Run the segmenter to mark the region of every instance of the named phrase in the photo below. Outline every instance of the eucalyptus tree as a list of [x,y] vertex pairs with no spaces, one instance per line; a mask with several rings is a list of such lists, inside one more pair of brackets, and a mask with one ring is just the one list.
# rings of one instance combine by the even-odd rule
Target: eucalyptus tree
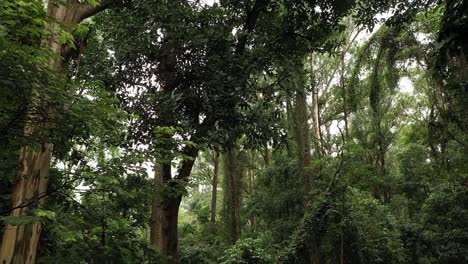
[[[63,78],[67,68],[67,63],[74,45],[72,34],[78,23],[108,7],[110,2],[97,3],[91,4],[84,2],[72,0],[61,2],[49,1],[45,10],[43,4],[26,1],[7,1],[2,3],[4,8],[1,15],[11,27],[22,23],[21,18],[25,18],[26,29],[16,33],[23,36],[18,39],[13,39],[16,45],[22,45],[30,47],[32,51],[42,49],[50,52],[48,57],[31,57],[37,61],[29,61],[29,67],[36,62],[40,71],[44,72],[44,68],[59,78]],[[50,92],[50,84],[40,81],[31,83],[27,90],[26,101],[31,102],[22,114],[22,136],[26,138],[40,134],[39,140],[22,144],[16,171],[16,182],[12,197],[12,217],[24,216],[30,209],[39,208],[43,205],[46,191],[52,153],[54,145],[47,134],[54,131],[56,113],[60,110],[55,107],[54,94]],[[13,226],[7,225],[3,234],[0,254],[3,262],[14,263],[34,263],[36,254],[38,240],[41,229],[41,222],[37,221],[33,223]],[[66,86],[66,82],[61,81],[57,86],[62,87]],[[14,12],[21,12],[23,16],[13,16]],[[9,32],[10,36],[15,36],[15,32]],[[47,78],[46,74],[41,78]]]

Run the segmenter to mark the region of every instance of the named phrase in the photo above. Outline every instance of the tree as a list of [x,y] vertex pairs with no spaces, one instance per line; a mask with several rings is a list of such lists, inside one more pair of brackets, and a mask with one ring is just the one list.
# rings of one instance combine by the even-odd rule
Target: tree
[[214,224],[216,223],[217,203],[217,193],[219,174],[219,159],[220,153],[219,155],[219,150],[215,149],[213,149],[213,161],[214,165],[212,183],[212,191],[211,204],[210,221]]
[[[15,210],[11,211],[11,216],[23,216],[29,208],[41,207],[44,202],[43,197],[46,191],[52,153],[53,145],[49,140],[43,139],[39,144],[31,145],[23,145],[19,154],[18,167],[16,171],[16,182],[12,199]],[[76,24],[106,7],[106,2],[94,7],[89,4],[70,0],[63,4],[58,4],[52,1],[47,6],[47,17],[43,16],[36,17],[40,22],[48,25],[44,26],[51,35],[43,35],[41,46],[56,54],[45,63],[53,72],[62,73],[66,70],[66,64],[71,50],[70,43],[73,43],[69,32],[60,28],[60,23],[67,23]],[[3,237],[1,251],[2,261],[14,263],[34,263],[41,226],[40,221],[30,224],[13,226],[7,225]],[[26,113],[26,120],[24,126],[24,135],[29,136],[35,133],[41,133],[43,129],[51,129],[54,125],[52,120],[57,109],[50,108],[45,110],[44,116],[37,117],[30,112]],[[48,98],[44,94],[48,87],[32,84],[29,97],[33,104],[43,105],[48,103]],[[11,9],[22,8],[20,1],[18,5],[6,6]],[[28,5],[36,10],[40,7],[34,5]],[[31,200],[35,202],[30,207]]]
[[[154,127],[180,127],[182,131],[166,136],[167,141],[176,136],[202,146],[208,138],[222,144],[226,138],[238,138],[241,133],[240,129],[243,119],[241,108],[249,107],[250,101],[256,97],[256,91],[251,78],[267,68],[275,52],[294,52],[292,48],[310,39],[307,35],[305,40],[297,33],[312,34],[317,28],[306,32],[307,24],[302,21],[306,13],[311,12],[318,16],[312,18],[326,26],[329,31],[349,9],[349,5],[336,5],[332,11],[323,3],[323,8],[326,12],[316,13],[311,5],[305,3],[297,5],[284,2],[256,1],[241,7],[229,1],[211,6],[201,6],[197,4],[182,1],[169,4],[165,7],[151,9],[152,3],[136,6],[125,11],[131,23],[122,21],[120,16],[113,14],[105,21],[115,21],[120,29],[126,29],[126,33],[140,41],[131,44],[124,38],[114,39],[111,27],[106,34],[109,42],[116,55],[116,86],[128,110],[140,116],[133,124],[133,130],[137,138],[146,137],[141,142],[145,144],[153,144]],[[177,232],[177,213],[182,195],[183,184],[188,178],[199,148],[192,144],[172,144],[172,148],[183,157],[176,176],[169,175],[170,164],[174,156],[162,158],[157,152],[165,147],[156,146],[156,155],[163,163],[163,185],[171,188],[162,188],[173,194],[167,197],[170,201],[162,202],[165,209],[157,215],[167,215],[167,238],[162,238],[168,245],[163,242],[160,248],[176,262],[177,256],[176,236]],[[132,86],[137,88],[143,93],[129,96],[128,88]],[[282,30],[278,31],[271,27],[270,21],[275,21]],[[169,8],[174,11],[166,14],[163,8]],[[294,10],[303,11],[303,16],[297,15]],[[282,14],[282,5],[288,12]],[[334,15],[330,21],[328,13]],[[233,29],[237,29],[236,33],[232,36]],[[151,10],[162,10],[155,13]],[[293,41],[288,37],[293,35]]]

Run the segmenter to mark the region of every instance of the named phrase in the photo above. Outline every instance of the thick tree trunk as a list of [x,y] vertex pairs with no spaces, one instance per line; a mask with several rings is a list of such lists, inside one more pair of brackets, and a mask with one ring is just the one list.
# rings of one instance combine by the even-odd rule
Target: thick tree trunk
[[304,64],[301,60],[290,69],[296,73],[291,78],[291,85],[295,91],[295,95],[294,118],[293,116],[295,127],[296,141],[300,172],[302,176],[304,189],[304,207],[306,210],[309,206],[310,179],[311,177],[310,173],[306,168],[309,164],[311,160],[310,132],[308,120],[307,101],[306,102],[307,96],[305,88],[304,69]]
[[161,243],[160,248],[168,258],[163,261],[164,264],[175,264],[179,263],[178,246],[178,214],[182,196],[180,195],[170,197],[166,197],[162,206],[161,215]]
[[235,243],[240,237],[241,232],[240,223],[241,192],[242,188],[242,178],[243,170],[241,169],[241,165],[239,161],[239,152],[233,148],[229,148],[224,155],[224,188],[223,211],[224,221],[227,237],[231,243]]
[[154,178],[154,191],[152,201],[151,221],[150,232],[150,241],[152,245],[156,248],[161,249],[162,247],[162,224],[161,213],[162,209],[160,208],[162,197],[162,191],[164,186],[163,183],[163,170],[161,162],[156,161],[154,167],[155,171]]
[[[53,144],[46,141],[39,147],[23,146],[20,151],[18,165],[16,173],[17,179],[13,193],[12,205],[14,209],[11,214],[11,216],[19,217],[24,216],[31,210],[41,208],[44,203],[44,198],[46,194],[47,184],[53,147]],[[6,225],[2,240],[0,255],[2,263],[15,263],[13,264],[35,263],[36,254],[38,242],[41,230],[41,222],[35,222],[35,223],[23,225]],[[102,10],[108,6],[108,2],[97,7],[93,7],[87,4],[82,4],[75,0],[65,0],[65,4],[74,7],[70,9],[64,5],[60,5],[53,1],[49,1],[47,13],[48,16],[55,19],[59,22],[72,23],[78,23],[84,19]],[[58,73],[66,71],[66,61],[70,53],[70,47],[59,44],[58,37],[55,33],[42,41],[42,45],[60,56],[59,58],[49,61],[49,67]],[[30,119],[25,126],[25,136],[29,136],[41,129],[51,129],[55,125],[50,122],[54,118],[55,109],[48,108],[45,118],[39,118],[39,125],[32,114],[26,118]],[[43,87],[33,87],[31,97],[42,94]],[[58,23],[51,23],[46,27],[52,32],[57,32]],[[47,102],[39,102],[34,98],[31,99],[38,104],[47,105]]]
[[[13,208],[18,208],[12,211],[11,216],[18,217],[26,215],[29,209],[42,207],[47,187],[47,181],[51,157],[52,145],[47,143],[40,152],[35,151],[28,147],[23,147],[20,156],[20,163],[17,172],[17,182],[13,194]],[[2,263],[35,263],[37,246],[41,230],[41,222],[24,225],[6,225],[2,241],[2,245],[0,253]]]
[[218,184],[219,164],[219,151],[215,150],[213,150],[214,158],[213,163],[214,161],[214,169],[212,183],[212,187],[211,208],[211,223],[215,224],[216,220],[217,202],[217,188]]
[[[162,195],[161,189],[157,189],[153,197],[152,216],[150,236],[152,245],[165,255],[163,262],[165,264],[173,264],[178,263],[178,213],[182,195],[168,196]],[[157,188],[163,188],[165,186],[159,180],[155,180]]]
[[153,194],[150,238],[152,245],[165,255],[164,263],[167,264],[178,263],[178,249],[177,234],[178,212],[181,199],[181,195],[177,193],[177,183],[172,179],[170,162],[164,163],[157,161],[155,164],[155,168],[154,185],[155,189]]
[[198,154],[198,149],[190,148],[184,153],[192,159],[183,160],[177,175],[173,179],[171,171],[171,162],[156,162],[155,171],[155,190],[153,194],[152,209],[152,214],[150,236],[151,242],[153,246],[165,255],[164,264],[174,264],[179,263],[178,246],[178,216],[179,208],[182,198],[182,193],[181,191],[184,187],[181,182],[185,181],[190,175],[193,165]]
[[306,168],[309,164],[311,160],[310,147],[308,118],[307,111],[307,107],[305,90],[303,87],[301,91],[296,92],[296,112],[297,134],[298,156],[299,154],[300,170],[303,178],[304,192],[304,204],[305,208],[309,208],[309,203],[310,181],[310,174]]

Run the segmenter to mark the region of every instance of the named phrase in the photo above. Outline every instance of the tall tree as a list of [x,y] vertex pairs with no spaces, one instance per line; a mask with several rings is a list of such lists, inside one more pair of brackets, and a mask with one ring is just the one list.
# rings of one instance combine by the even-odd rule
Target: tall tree
[[[12,207],[16,209],[11,212],[11,216],[16,217],[23,216],[32,209],[43,207],[52,156],[53,144],[48,139],[44,139],[38,146],[23,146],[20,151],[16,175],[17,179],[12,198]],[[62,30],[70,34],[70,29],[61,29],[62,24],[74,25],[106,8],[109,3],[102,3],[96,6],[74,0],[68,0],[62,3],[50,1],[47,7],[47,17],[49,21],[46,26],[49,35],[45,35],[42,41],[42,46],[56,54],[56,57],[47,62],[50,69],[62,75],[66,72],[67,62],[71,52],[70,41],[64,43]],[[41,221],[29,224],[17,225],[7,225],[3,235],[0,253],[3,262],[10,263],[35,263],[37,247],[41,229]],[[52,129],[55,125],[52,120],[57,109],[48,108],[44,117],[39,118],[28,114],[23,133],[26,137],[39,132],[43,129]],[[33,86],[31,92],[31,101],[37,104],[47,104],[48,98],[38,96],[47,91],[47,87]]]
[[224,157],[223,162],[224,171],[223,188],[224,193],[223,200],[223,219],[225,226],[225,231],[229,242],[234,243],[240,238],[241,232],[241,210],[243,186],[244,170],[245,166],[244,162],[243,152],[231,147],[226,150],[223,156]]
[[219,159],[220,153],[219,155],[219,150],[215,149],[213,149],[213,165],[214,165],[212,181],[212,190],[211,205],[210,220],[214,225],[216,221],[217,205],[217,200],[219,173]]

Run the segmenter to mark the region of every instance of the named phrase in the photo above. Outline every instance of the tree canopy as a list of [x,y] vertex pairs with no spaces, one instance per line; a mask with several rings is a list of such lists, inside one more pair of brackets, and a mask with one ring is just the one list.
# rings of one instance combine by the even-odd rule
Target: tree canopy
[[468,69],[467,54],[468,1],[262,0],[65,0],[61,1],[1,0],[0,5],[0,258],[3,263],[160,263],[164,264],[257,263],[451,263],[468,263],[468,257],[467,98]]

